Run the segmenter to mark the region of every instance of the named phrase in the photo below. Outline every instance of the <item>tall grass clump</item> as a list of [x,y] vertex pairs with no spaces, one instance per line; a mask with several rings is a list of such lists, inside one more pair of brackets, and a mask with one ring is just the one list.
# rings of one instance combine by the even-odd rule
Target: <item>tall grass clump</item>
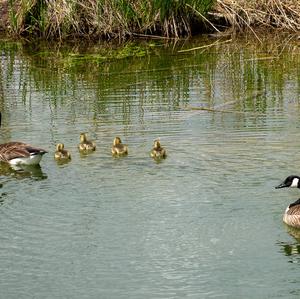
[[212,7],[216,0],[101,0],[8,0],[10,9],[10,26],[14,33],[25,35],[35,35],[47,38],[64,38],[72,36],[83,36],[91,38],[97,37],[114,38],[123,38],[134,35],[159,35],[165,37],[177,37],[189,35],[195,30],[200,31],[206,19],[205,15]]
[[258,1],[254,0],[216,0],[215,15],[222,16],[230,27],[241,31],[247,28],[263,28],[278,29],[298,32],[300,29],[300,4],[299,0],[262,0]]

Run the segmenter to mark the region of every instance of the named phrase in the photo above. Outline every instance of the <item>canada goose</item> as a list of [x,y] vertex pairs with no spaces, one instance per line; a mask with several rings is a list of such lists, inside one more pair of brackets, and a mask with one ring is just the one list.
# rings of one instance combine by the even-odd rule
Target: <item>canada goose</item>
[[[300,228],[300,199],[298,199],[287,207],[283,216],[283,221],[288,225],[296,228]],[[276,189],[289,187],[292,188],[300,188],[300,178],[299,176],[291,175],[286,178],[281,184],[275,187]]]
[[161,146],[160,142],[159,140],[155,140],[154,143],[154,145],[150,153],[151,157],[158,159],[162,158],[166,158],[166,150],[162,147]]
[[87,137],[86,133],[81,133],[80,136],[80,142],[78,146],[79,150],[83,152],[87,152],[94,151],[96,150],[96,146],[94,142],[87,139]]
[[8,143],[0,144],[0,160],[7,163],[14,165],[22,164],[27,165],[37,165],[41,161],[42,157],[47,151],[43,149],[35,147],[31,145],[25,143],[19,142],[10,142]]
[[127,155],[128,153],[128,149],[127,145],[123,144],[122,143],[121,139],[119,137],[115,137],[113,143],[111,150],[112,154],[115,155]]
[[64,148],[64,144],[62,143],[58,143],[56,146],[56,150],[54,156],[55,159],[59,161],[64,161],[71,160],[71,155],[69,151],[65,149]]

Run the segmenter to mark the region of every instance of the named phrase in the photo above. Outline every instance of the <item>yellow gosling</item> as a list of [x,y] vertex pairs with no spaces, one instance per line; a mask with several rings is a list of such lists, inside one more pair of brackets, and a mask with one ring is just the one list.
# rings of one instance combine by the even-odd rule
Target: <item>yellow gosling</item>
[[56,150],[54,156],[55,159],[59,161],[62,161],[71,160],[71,155],[69,151],[64,149],[64,144],[62,143],[58,143],[56,146]]
[[123,144],[122,143],[121,139],[119,137],[115,137],[113,143],[113,145],[111,149],[112,155],[127,155],[128,153],[128,149],[127,145]]
[[87,152],[94,151],[96,150],[96,146],[94,142],[87,139],[87,137],[86,133],[81,133],[80,136],[80,142],[78,146],[79,150],[83,152]]
[[151,157],[154,158],[158,159],[165,158],[166,158],[166,150],[162,147],[161,146],[161,145],[159,140],[155,140],[154,143],[154,145],[150,153]]

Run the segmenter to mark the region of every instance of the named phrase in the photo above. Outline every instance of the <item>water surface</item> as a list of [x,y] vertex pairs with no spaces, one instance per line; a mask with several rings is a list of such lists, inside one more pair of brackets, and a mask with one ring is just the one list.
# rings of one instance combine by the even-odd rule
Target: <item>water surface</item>
[[[252,39],[217,43],[213,46],[186,52],[178,51],[215,43],[214,39],[196,39],[191,41],[167,45],[159,41],[135,44],[129,43],[115,55],[114,45],[88,47],[78,44],[67,47],[43,45],[35,46],[1,41],[0,104],[2,115],[1,142],[19,140],[43,147],[49,151],[38,168],[18,171],[2,166],[0,173],[0,278],[1,298],[261,298],[299,298],[299,243],[296,232],[290,231],[282,224],[282,214],[286,206],[300,195],[298,190],[275,190],[274,186],[291,174],[299,174],[300,107],[299,102],[299,66],[300,56],[298,42],[281,40],[272,45],[268,39],[261,44]],[[77,152],[80,132],[86,132],[97,144],[97,151],[84,157]],[[129,147],[129,157],[111,158],[110,149],[114,136],[120,136]],[[72,155],[72,162],[60,165],[54,161],[53,154],[57,142],[63,142]],[[151,146],[157,137],[166,148],[169,156],[159,163],[149,157]]]

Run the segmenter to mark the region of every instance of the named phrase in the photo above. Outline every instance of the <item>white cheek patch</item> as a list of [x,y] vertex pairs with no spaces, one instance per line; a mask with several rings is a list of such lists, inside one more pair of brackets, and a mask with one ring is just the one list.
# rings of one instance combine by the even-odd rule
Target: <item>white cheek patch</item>
[[298,178],[294,178],[292,182],[291,187],[298,187],[299,179]]

